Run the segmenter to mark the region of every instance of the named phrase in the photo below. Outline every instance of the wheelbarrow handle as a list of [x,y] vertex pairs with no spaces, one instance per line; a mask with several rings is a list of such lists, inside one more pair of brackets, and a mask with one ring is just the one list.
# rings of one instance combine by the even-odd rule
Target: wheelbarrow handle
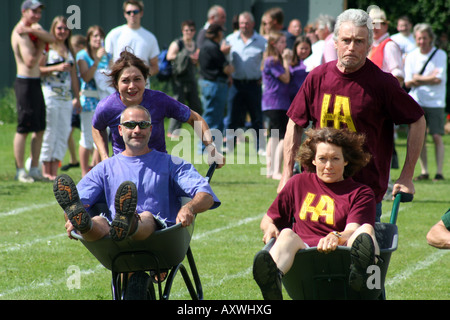
[[217,167],[218,166],[216,162],[213,162],[210,166],[207,172],[206,177],[206,178],[208,182],[208,184],[211,180],[215,170]]
[[410,202],[413,200],[414,196],[413,194],[402,192],[400,192],[396,194],[393,205],[390,219],[390,223],[392,224],[396,224],[399,208],[401,202]]

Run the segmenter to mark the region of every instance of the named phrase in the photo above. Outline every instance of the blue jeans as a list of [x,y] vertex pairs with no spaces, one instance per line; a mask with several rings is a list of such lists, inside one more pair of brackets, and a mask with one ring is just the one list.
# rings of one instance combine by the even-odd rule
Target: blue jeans
[[257,149],[259,146],[259,130],[263,128],[262,121],[262,112],[261,107],[262,91],[260,82],[258,80],[246,81],[236,80],[235,78],[229,92],[227,122],[227,129],[232,129],[234,130],[245,127],[245,120],[247,112],[249,113],[251,120],[251,128],[255,130],[257,139]]
[[[203,79],[199,79],[200,93],[203,110],[203,118],[213,132],[211,133],[214,135],[214,129],[219,130],[223,137],[224,129],[224,122],[226,103],[227,103],[228,87],[226,80],[215,81],[211,81]],[[216,141],[216,144],[221,151],[222,141]],[[200,140],[199,146],[199,150],[203,150],[204,147]]]
[[211,129],[219,129],[223,134],[224,128],[224,123],[225,110],[227,101],[228,87],[226,81],[211,81],[203,79],[199,79],[200,92],[203,109],[203,117],[206,122]]
[[381,221],[382,209],[382,203],[380,202],[376,204],[376,222],[380,222]]

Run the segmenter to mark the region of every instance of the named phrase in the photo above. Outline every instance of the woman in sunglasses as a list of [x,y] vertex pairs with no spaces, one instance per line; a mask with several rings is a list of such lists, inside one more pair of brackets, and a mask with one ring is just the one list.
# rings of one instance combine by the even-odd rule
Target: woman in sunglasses
[[219,168],[224,164],[224,157],[217,152],[208,126],[204,120],[198,113],[164,93],[145,88],[149,68],[144,62],[133,54],[125,50],[111,68],[110,76],[112,86],[118,91],[98,103],[93,119],[93,136],[102,160],[109,158],[108,147],[108,135],[106,129],[110,127],[113,153],[118,154],[125,149],[124,142],[118,131],[118,126],[120,122],[120,115],[126,107],[134,105],[142,105],[150,112],[152,119],[152,135],[149,142],[149,147],[162,152],[166,152],[164,118],[173,118],[181,122],[190,124],[202,140],[208,151],[213,157]]

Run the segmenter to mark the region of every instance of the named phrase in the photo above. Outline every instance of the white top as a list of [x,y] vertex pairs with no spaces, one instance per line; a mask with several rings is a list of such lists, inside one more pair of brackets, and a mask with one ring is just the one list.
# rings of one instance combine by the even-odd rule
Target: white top
[[402,52],[403,57],[407,57],[405,56],[412,51],[417,47],[416,44],[413,34],[408,35],[410,36],[405,36],[401,33],[397,33],[393,35],[392,34],[391,38],[400,48]]
[[105,38],[105,48],[108,53],[112,55],[113,62],[117,60],[120,56],[120,53],[128,46],[128,50],[141,59],[148,65],[150,60],[158,56],[160,52],[160,49],[156,38],[154,34],[142,27],[135,30],[130,28],[125,24],[112,29]]
[[[423,107],[445,108],[446,94],[447,68],[447,55],[443,50],[439,49],[428,64],[423,74],[425,76],[432,74],[436,70],[438,70],[436,77],[441,79],[441,83],[436,85],[424,85],[412,88],[409,94],[413,97],[418,104]],[[421,70],[431,54],[437,48],[433,47],[429,53],[423,55],[420,51],[420,48],[417,48],[407,55],[405,63],[405,82],[411,81],[414,74],[418,74]]]

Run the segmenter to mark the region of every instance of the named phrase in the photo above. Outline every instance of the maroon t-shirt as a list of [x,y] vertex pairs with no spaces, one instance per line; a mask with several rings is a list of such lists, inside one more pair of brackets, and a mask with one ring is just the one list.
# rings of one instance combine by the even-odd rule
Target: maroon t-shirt
[[424,116],[421,108],[400,86],[397,80],[390,74],[383,72],[367,58],[365,65],[356,72],[347,74],[340,72],[336,66],[336,61],[321,65],[313,70],[306,79],[291,105],[287,114],[296,124],[305,128],[309,125],[309,121],[313,121],[313,128],[329,126],[337,128],[346,128],[366,135],[366,147],[373,157],[370,163],[353,177],[355,181],[368,185],[373,189],[377,202],[381,202],[387,188],[393,147],[393,134],[394,124],[412,124]]
[[279,230],[292,226],[293,231],[300,236],[302,240],[310,246],[316,246],[321,238],[333,231],[343,231],[348,223],[357,223],[361,225],[368,223],[374,226],[375,220],[375,201],[373,191],[368,186],[355,182],[351,177],[337,183],[326,183],[319,179],[315,173],[309,173],[305,172],[294,176],[288,181],[268,210],[267,215],[272,219]]

